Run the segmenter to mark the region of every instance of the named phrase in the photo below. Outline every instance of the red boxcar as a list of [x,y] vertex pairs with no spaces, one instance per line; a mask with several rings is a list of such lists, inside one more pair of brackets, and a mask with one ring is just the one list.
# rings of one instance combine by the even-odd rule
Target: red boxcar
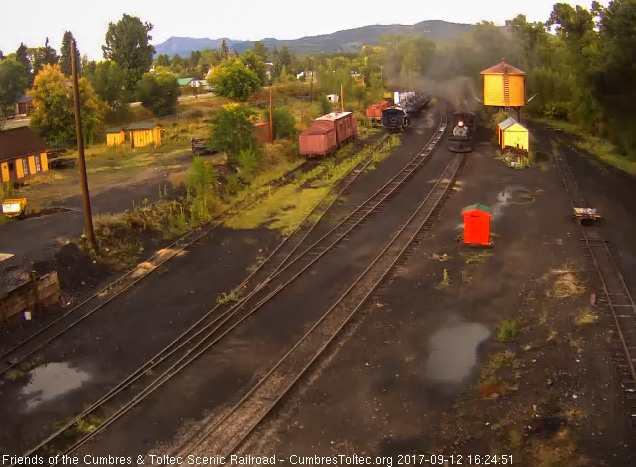
[[366,113],[366,117],[373,120],[382,121],[382,111],[390,106],[389,101],[383,100],[375,104],[372,104],[367,107]]
[[299,141],[299,151],[301,155],[308,156],[326,156],[347,142],[355,138],[358,134],[357,121],[354,115],[350,112],[334,112],[321,117],[312,122],[309,128],[300,134]]

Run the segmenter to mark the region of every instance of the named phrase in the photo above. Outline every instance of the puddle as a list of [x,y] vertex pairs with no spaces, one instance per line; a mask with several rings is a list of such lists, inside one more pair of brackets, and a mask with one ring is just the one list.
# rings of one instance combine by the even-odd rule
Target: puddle
[[431,336],[429,343],[429,356],[426,363],[425,374],[429,380],[440,383],[460,383],[469,376],[477,361],[477,347],[490,336],[490,332],[483,324],[463,322],[457,321],[447,325]]
[[41,404],[56,398],[82,386],[82,384],[90,379],[89,374],[71,367],[68,363],[50,363],[36,368],[29,372],[29,383],[22,389],[21,394],[27,398],[26,403],[27,410],[32,410]]
[[530,191],[521,186],[510,186],[512,187],[507,187],[497,195],[497,203],[492,207],[493,213],[493,217],[496,218],[501,216],[506,207],[513,204],[526,204],[534,202],[535,198],[534,194]]

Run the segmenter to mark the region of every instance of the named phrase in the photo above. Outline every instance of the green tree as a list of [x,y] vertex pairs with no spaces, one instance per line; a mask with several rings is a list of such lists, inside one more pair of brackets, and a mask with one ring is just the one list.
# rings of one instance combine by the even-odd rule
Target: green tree
[[240,60],[228,60],[215,67],[209,77],[210,83],[214,88],[215,94],[232,99],[244,101],[260,87],[260,81],[256,73],[243,64]]
[[251,70],[257,75],[262,86],[266,81],[266,67],[265,63],[260,55],[251,50],[246,50],[241,57],[241,61]]
[[201,58],[201,52],[199,51],[191,51],[190,55],[189,66],[192,67],[197,67]]
[[231,160],[235,162],[241,150],[250,149],[254,149],[256,145],[256,140],[254,136],[254,122],[255,114],[251,109],[239,104],[234,103],[230,104],[226,104],[222,107],[221,111],[216,114],[212,121],[209,140],[210,149],[225,152],[229,155]]
[[282,46],[280,51],[276,50],[274,51],[273,64],[272,75],[275,79],[280,76],[284,66],[288,71],[291,67],[292,63],[292,58],[289,50],[287,46]]
[[53,65],[58,63],[60,58],[57,54],[55,49],[49,45],[49,40],[47,36],[45,44],[45,47],[41,47],[37,49],[34,57],[33,66],[33,71],[35,75],[42,69],[44,65]]
[[144,74],[138,86],[137,97],[141,101],[143,106],[152,111],[155,116],[162,117],[176,113],[179,93],[179,85],[176,77],[166,69],[159,69],[154,72]]
[[261,57],[262,61],[266,61],[268,54],[268,50],[266,46],[261,42],[259,41],[255,41],[254,44],[253,49],[254,53]]
[[22,42],[16,52],[16,59],[18,63],[22,64],[28,73],[31,73],[32,69],[31,61],[29,60],[28,53],[28,47],[24,44]]
[[[278,139],[281,138],[290,138],[296,136],[296,122],[293,113],[287,107],[276,107],[272,110],[274,122],[274,137]],[[263,116],[265,121],[269,122],[269,109],[265,109],[263,112]]]
[[[61,141],[75,139],[75,123],[72,87],[67,85],[68,79],[62,72],[59,65],[45,65],[35,78],[33,87],[28,93],[33,99],[34,108],[31,116],[30,125],[46,139],[50,141]],[[101,120],[101,109],[102,105],[92,87],[86,78],[82,77],[79,81],[79,89],[84,139],[88,142],[92,141],[96,130]]]
[[156,66],[170,67],[171,64],[169,56],[166,54],[159,54],[156,59],[155,62]]
[[6,58],[0,62],[0,115],[5,115],[10,112],[16,99],[23,95],[28,85],[29,77],[23,65],[12,58]]
[[219,57],[221,61],[229,59],[230,55],[230,50],[224,38],[221,45],[219,49]]
[[151,68],[155,48],[149,43],[152,38],[149,34],[153,27],[151,23],[144,23],[137,17],[124,14],[121,20],[117,23],[110,23],[105,38],[105,44],[102,48],[105,59],[113,61],[126,73],[126,87],[129,93],[133,92],[144,74]]
[[89,80],[100,99],[107,103],[111,110],[116,110],[121,103],[122,99],[123,88],[125,84],[125,74],[115,62],[107,61],[103,61],[93,65],[88,64],[84,69],[84,76]]
[[[74,40],[73,34],[69,31],[66,31],[63,36],[62,44],[60,54],[60,63],[62,72],[67,76],[71,76],[72,71],[71,54],[71,45]],[[81,69],[81,57],[79,49],[76,46],[76,60],[78,71]]]

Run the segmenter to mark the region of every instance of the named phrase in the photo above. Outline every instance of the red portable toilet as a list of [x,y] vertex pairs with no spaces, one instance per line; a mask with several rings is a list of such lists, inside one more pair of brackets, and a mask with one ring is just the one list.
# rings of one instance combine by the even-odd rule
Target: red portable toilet
[[490,222],[492,215],[490,208],[482,204],[474,204],[464,208],[462,211],[462,215],[464,218],[464,243],[474,245],[490,245]]

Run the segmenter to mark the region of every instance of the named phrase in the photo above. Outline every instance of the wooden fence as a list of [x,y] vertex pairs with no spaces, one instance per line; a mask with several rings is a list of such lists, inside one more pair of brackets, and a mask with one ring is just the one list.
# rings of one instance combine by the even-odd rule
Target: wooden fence
[[45,307],[55,303],[60,299],[60,288],[57,273],[55,271],[38,278],[33,272],[28,281],[0,295],[0,323],[8,322],[11,323],[16,323],[39,312]]

